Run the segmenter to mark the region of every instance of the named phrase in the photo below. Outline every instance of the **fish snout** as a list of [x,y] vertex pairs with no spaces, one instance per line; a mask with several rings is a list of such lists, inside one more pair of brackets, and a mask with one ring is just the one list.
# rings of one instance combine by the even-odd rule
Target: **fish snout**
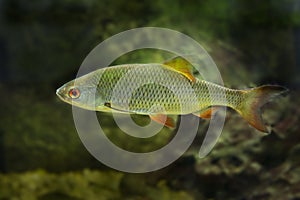
[[56,90],[56,94],[61,100],[65,100],[66,94],[66,87],[63,86],[61,87]]

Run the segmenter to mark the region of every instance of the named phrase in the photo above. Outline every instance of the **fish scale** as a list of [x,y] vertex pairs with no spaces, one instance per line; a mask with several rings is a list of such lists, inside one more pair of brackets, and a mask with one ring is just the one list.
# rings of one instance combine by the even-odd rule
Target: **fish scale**
[[[141,114],[148,114],[152,106],[157,105],[162,106],[167,114],[185,114],[200,111],[208,107],[213,104],[224,106],[234,107],[242,100],[241,95],[239,90],[233,90],[202,80],[197,80],[194,84],[183,76],[173,71],[164,68],[162,64],[150,65],[137,65],[121,65],[117,67],[106,69],[102,74],[95,72],[95,74],[98,74],[99,82],[97,91],[99,96],[107,101],[111,102],[114,107],[120,110],[126,108],[125,111]],[[195,95],[196,97],[195,101],[191,101],[190,97]],[[126,76],[127,78],[123,80],[121,78]],[[125,93],[129,93],[133,93],[130,96]],[[190,86],[190,90],[186,89]],[[119,84],[117,88],[115,86]],[[129,98],[124,98],[125,96]]]

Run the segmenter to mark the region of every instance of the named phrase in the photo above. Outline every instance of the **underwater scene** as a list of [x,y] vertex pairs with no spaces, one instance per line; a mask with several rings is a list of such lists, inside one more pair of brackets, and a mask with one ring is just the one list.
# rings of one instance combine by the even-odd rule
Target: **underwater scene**
[[[300,2],[296,0],[273,0],[260,1],[234,0],[226,1],[204,0],[144,0],[117,1],[101,0],[0,0],[0,168],[0,200],[225,200],[300,200]],[[193,41],[200,45],[201,55],[192,48],[184,47],[185,41]],[[205,79],[207,71],[213,70],[212,75],[217,81]],[[192,59],[200,57],[203,64],[195,65]],[[138,30],[147,30],[147,35],[135,35]],[[121,40],[115,40],[112,46],[108,41],[128,34]],[[153,30],[158,30],[162,37],[158,38]],[[99,49],[99,44],[107,44],[107,48]],[[115,92],[117,85],[120,90]]]

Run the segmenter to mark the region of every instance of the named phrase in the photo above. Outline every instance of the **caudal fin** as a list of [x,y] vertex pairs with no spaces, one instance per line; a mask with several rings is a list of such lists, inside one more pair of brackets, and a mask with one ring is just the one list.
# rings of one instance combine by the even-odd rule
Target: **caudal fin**
[[271,85],[266,85],[248,90],[243,91],[245,100],[236,108],[239,113],[248,121],[248,123],[260,131],[268,133],[269,132],[264,123],[262,119],[261,111],[261,107],[271,99],[276,96],[281,94],[282,93],[287,91],[287,89],[281,86]]

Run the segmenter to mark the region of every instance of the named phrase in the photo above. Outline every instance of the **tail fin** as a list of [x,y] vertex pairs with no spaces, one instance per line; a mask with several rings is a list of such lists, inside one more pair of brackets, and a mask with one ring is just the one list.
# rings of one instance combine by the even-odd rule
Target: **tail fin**
[[271,85],[266,85],[248,90],[244,90],[243,93],[245,99],[244,100],[237,108],[237,110],[248,123],[260,131],[268,133],[269,131],[266,127],[262,119],[261,112],[261,107],[271,99],[276,96],[280,95],[282,93],[287,91],[287,89],[281,86]]

